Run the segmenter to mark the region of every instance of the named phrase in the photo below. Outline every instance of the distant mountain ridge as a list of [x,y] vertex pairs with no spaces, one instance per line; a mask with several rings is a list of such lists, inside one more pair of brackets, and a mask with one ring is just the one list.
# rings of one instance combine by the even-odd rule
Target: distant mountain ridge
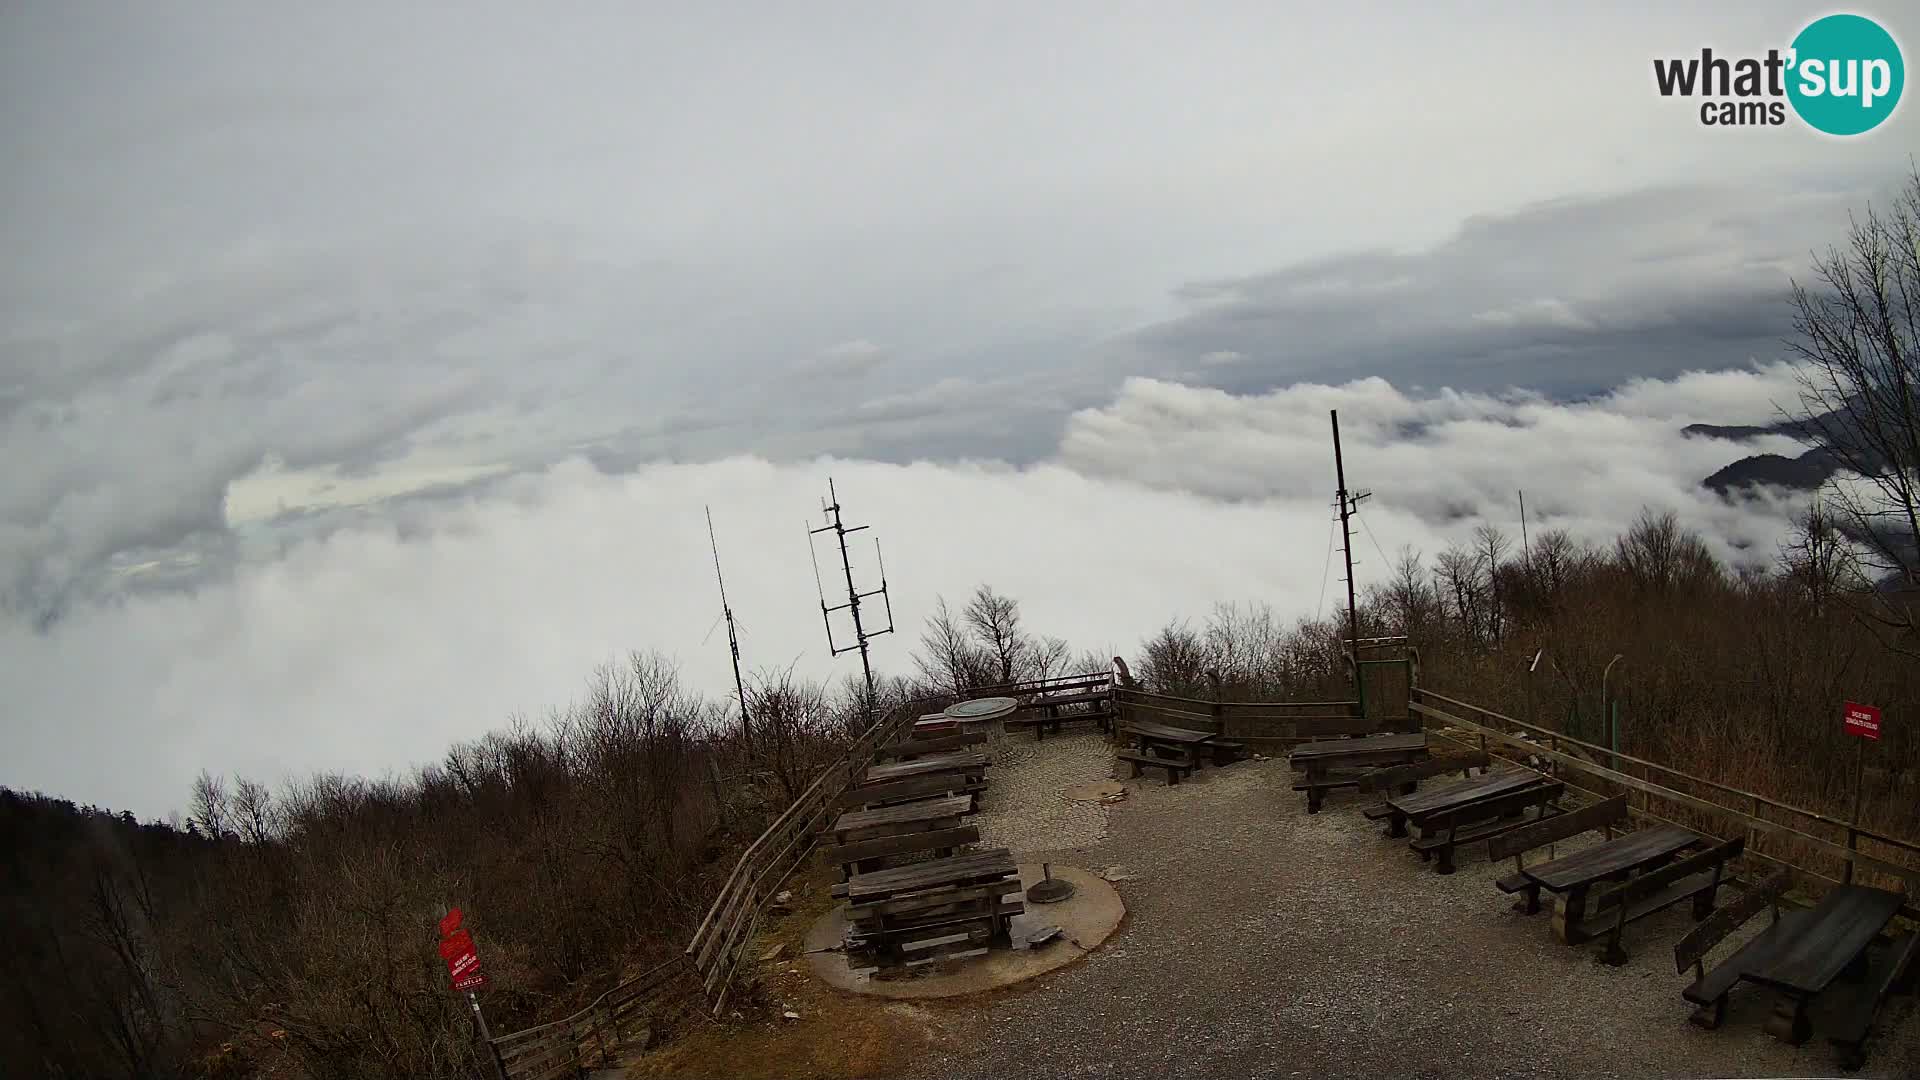
[[[1703,479],[1701,485],[1723,496],[1740,489],[1762,486],[1778,487],[1794,491],[1816,491],[1845,467],[1839,455],[1830,449],[1816,445],[1796,457],[1765,453],[1740,458]],[[1815,417],[1815,424],[1787,418],[1768,425],[1723,425],[1700,423],[1688,425],[1681,430],[1684,436],[1744,442],[1770,435],[1786,436],[1807,443],[1815,443],[1814,433],[1823,428],[1845,432],[1852,424],[1841,409]]]

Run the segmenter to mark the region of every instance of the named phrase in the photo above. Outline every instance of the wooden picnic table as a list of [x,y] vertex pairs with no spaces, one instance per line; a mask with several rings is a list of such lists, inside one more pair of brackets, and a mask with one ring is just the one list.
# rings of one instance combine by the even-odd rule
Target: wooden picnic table
[[1413,793],[1389,797],[1385,803],[1389,824],[1388,837],[1404,837],[1409,821],[1416,823],[1421,819],[1546,782],[1546,777],[1527,769],[1515,769],[1454,782],[1447,785]]
[[971,812],[973,799],[970,795],[955,795],[908,802],[880,808],[848,811],[840,816],[831,828],[837,843],[946,828],[957,827],[960,818]]
[[1784,935],[1754,966],[1741,970],[1738,977],[1776,989],[1782,996],[1764,1030],[1794,1046],[1805,1042],[1811,1033],[1806,1013],[1807,1003],[1845,972],[1858,967],[1869,946],[1899,910],[1905,898],[1901,894],[1866,886],[1846,884],[1833,888],[1803,919],[1781,929]]
[[1008,849],[1000,848],[932,860],[853,876],[846,884],[848,933],[845,945],[849,966],[865,970],[906,967],[982,954],[994,943],[1007,944],[1010,920],[1025,910],[1017,867]]
[[866,770],[865,779],[869,784],[946,773],[982,773],[989,763],[986,754],[974,751],[922,757],[911,760],[872,765]]
[[1665,825],[1628,833],[1564,857],[1521,868],[1519,872],[1531,883],[1555,894],[1554,935],[1561,943],[1580,944],[1577,927],[1584,917],[1589,889],[1601,882],[1621,879],[1651,866],[1666,862],[1677,854],[1704,841],[1702,835],[1678,826]]
[[1397,760],[1410,754],[1424,754],[1428,749],[1426,735],[1422,733],[1392,733],[1357,737],[1320,740],[1297,745],[1290,751],[1289,760],[1294,770],[1311,772],[1358,764],[1372,764],[1383,758]]
[[1212,741],[1218,737],[1214,732],[1175,727],[1151,721],[1130,720],[1122,725],[1123,730],[1134,733],[1142,739],[1177,746],[1192,746]]

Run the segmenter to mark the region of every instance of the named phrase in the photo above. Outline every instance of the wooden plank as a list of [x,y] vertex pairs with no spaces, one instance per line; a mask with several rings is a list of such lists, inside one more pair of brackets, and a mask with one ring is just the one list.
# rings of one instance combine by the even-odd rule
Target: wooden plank
[[[1900,878],[1916,891],[1920,891],[1920,869],[1891,863],[1781,823],[1759,817],[1614,770],[1491,727],[1481,725],[1428,705],[1416,703],[1409,706],[1422,715],[1522,750],[1541,759],[1553,761],[1573,769],[1687,807],[1735,821],[1755,831],[1789,838],[1821,853],[1854,862],[1857,866]],[[1803,811],[1755,796],[1768,806],[1778,806],[1795,814]],[[1903,842],[1885,841],[1896,847]],[[1698,781],[1708,786],[1724,786]],[[1654,766],[1670,772],[1665,766]]]
[[848,896],[856,902],[902,892],[948,884],[966,884],[978,879],[1015,873],[1015,865],[1007,848],[995,848],[939,860],[934,860],[857,876],[849,882]]
[[850,810],[843,813],[833,822],[832,831],[839,833],[907,825],[946,818],[963,816],[971,812],[972,798],[966,795],[951,795],[869,809]]
[[1215,738],[1215,733],[1210,730],[1172,726],[1144,720],[1129,719],[1121,721],[1119,725],[1120,730],[1180,744],[1196,744]]
[[985,790],[984,782],[967,778],[961,774],[940,774],[875,784],[864,784],[849,788],[838,798],[837,803],[842,808],[856,808],[940,796],[957,795]]
[[1847,1002],[1828,1037],[1830,1042],[1842,1050],[1842,1068],[1857,1069],[1864,1064],[1863,1047],[1881,1002],[1899,984],[1920,948],[1920,934],[1905,934],[1891,942],[1885,968],[1877,978],[1872,978],[1857,989],[1851,1001]]
[[852,904],[847,909],[847,922],[857,927],[886,926],[904,916],[924,917],[945,909],[955,909],[972,904],[984,904],[989,907],[1002,903],[1010,896],[1019,899],[1023,897],[1018,877],[1006,877],[964,886],[947,886]]
[[980,841],[980,831],[977,825],[876,838],[823,849],[823,853],[828,862],[843,865],[870,859],[924,851],[958,847]]
[[1333,738],[1308,742],[1294,747],[1289,755],[1290,759],[1306,762],[1313,762],[1328,758],[1362,754],[1380,751],[1414,751],[1427,749],[1425,733],[1376,733],[1353,738]]
[[1624,834],[1606,842],[1557,859],[1521,869],[1522,875],[1555,893],[1585,886],[1610,878],[1622,877],[1647,865],[1660,862],[1690,847],[1706,842],[1709,838],[1679,826],[1658,826]]
[[1882,930],[1901,906],[1902,896],[1886,890],[1857,885],[1843,885],[1827,894],[1812,910],[1810,925],[1790,940],[1766,963],[1749,972],[1748,977],[1778,987],[1810,995],[1824,990]]
[[[1498,861],[1594,829],[1611,825],[1626,820],[1629,802],[1623,795],[1581,807],[1511,832],[1489,841],[1488,861]],[[1480,754],[1481,761],[1486,761],[1486,755]]]
[[909,739],[882,747],[875,753],[881,759],[896,759],[917,756],[942,754],[985,743],[988,738],[986,732],[974,731],[921,739]]
[[1386,802],[1394,811],[1411,819],[1494,796],[1542,782],[1546,778],[1541,774],[1525,769],[1513,769],[1436,787],[1409,795],[1389,797]]
[[1765,907],[1776,904],[1791,883],[1794,875],[1789,871],[1781,869],[1740,894],[1733,900],[1718,907],[1712,915],[1692,928],[1674,947],[1677,974],[1682,973],[1699,962],[1728,935]]
[[[1466,772],[1475,767],[1486,769],[1490,764],[1489,757],[1482,752],[1445,758],[1430,758],[1426,760],[1371,769],[1357,777],[1357,786],[1362,793],[1391,792],[1405,785],[1456,771]],[[1471,779],[1469,774],[1463,779]]]
[[1739,856],[1744,849],[1745,837],[1737,837],[1699,853],[1646,872],[1602,893],[1594,901],[1593,908],[1596,914],[1621,905],[1627,905],[1657,894],[1668,885],[1713,869]]
[[967,752],[932,756],[918,759],[871,766],[865,771],[865,779],[868,784],[896,781],[933,774],[953,772],[983,772],[989,763],[988,755],[978,752]]

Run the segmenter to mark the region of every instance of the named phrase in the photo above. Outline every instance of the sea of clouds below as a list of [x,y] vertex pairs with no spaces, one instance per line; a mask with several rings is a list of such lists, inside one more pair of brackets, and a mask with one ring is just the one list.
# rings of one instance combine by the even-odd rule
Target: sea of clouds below
[[1686,423],[1765,423],[1796,396],[1790,369],[1773,366],[1633,382],[1600,399],[1568,405],[1525,394],[1408,396],[1380,379],[1243,396],[1147,379],[1129,380],[1109,404],[1072,415],[1053,458],[1021,469],[992,462],[771,461],[749,457],[606,472],[580,459],[476,488],[465,496],[360,513],[351,525],[266,550],[220,581],[81,605],[43,632],[23,621],[0,624],[0,670],[11,713],[0,783],[158,815],[178,806],[199,769],[271,779],[333,769],[376,775],[440,757],[448,744],[573,700],[593,667],[634,650],[658,650],[676,659],[689,686],[717,694],[732,686],[702,507],[711,505],[749,668],[794,666],[803,676],[845,676],[858,660],[829,658],[802,526],[820,525],[819,500],[832,476],[853,522],[874,526],[855,540],[856,573],[867,587],[877,582],[868,535],[883,539],[898,635],[875,642],[877,666],[899,672],[936,597],[958,600],[983,581],[1018,599],[1031,627],[1097,653],[1126,655],[1168,619],[1204,616],[1216,603],[1268,603],[1287,619],[1323,612],[1340,588],[1330,558],[1333,469],[1327,411],[1338,408],[1350,482],[1373,493],[1354,544],[1363,586],[1405,545],[1431,555],[1487,520],[1518,534],[1517,491],[1525,490],[1529,530],[1561,527],[1592,543],[1608,543],[1644,507],[1675,511],[1731,561],[1771,561],[1804,497],[1775,492],[1729,502],[1699,487],[1699,479],[1748,452],[1798,452],[1782,437],[1742,444],[1681,436]]

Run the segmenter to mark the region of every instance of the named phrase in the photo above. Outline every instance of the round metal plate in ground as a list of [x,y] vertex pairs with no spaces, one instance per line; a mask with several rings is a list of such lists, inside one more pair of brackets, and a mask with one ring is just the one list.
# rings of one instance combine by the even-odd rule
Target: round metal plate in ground
[[1017,709],[1018,703],[1015,699],[1007,697],[990,697],[957,703],[944,710],[944,715],[957,721],[975,721],[996,719],[1009,715]]
[[1045,904],[1059,902],[1072,896],[1075,890],[1073,883],[1063,878],[1053,878],[1049,877],[1037,882],[1026,890],[1025,897],[1029,902]]

